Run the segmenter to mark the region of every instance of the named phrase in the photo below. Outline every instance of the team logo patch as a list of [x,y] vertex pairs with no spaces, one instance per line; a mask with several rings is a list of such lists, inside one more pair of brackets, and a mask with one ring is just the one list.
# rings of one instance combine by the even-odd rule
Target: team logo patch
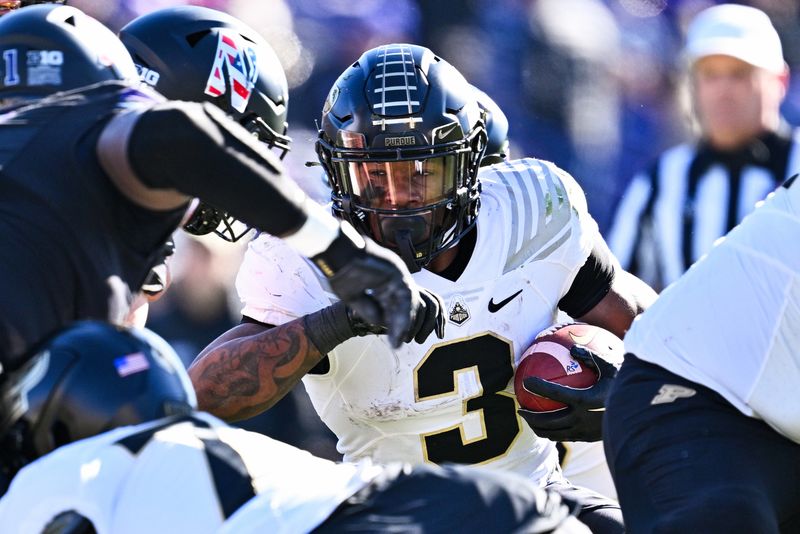
[[160,74],[156,71],[143,66],[138,64],[135,64],[140,80],[153,87],[156,87],[160,78]]
[[693,396],[696,394],[696,390],[684,386],[671,384],[663,384],[655,397],[651,400],[650,404],[653,405],[671,403],[680,398],[688,398]]
[[26,56],[27,60],[26,64],[28,73],[28,85],[33,86],[53,85],[57,86],[62,84],[62,68],[64,61],[63,52],[59,50],[33,50],[27,52]]
[[118,374],[120,377],[124,377],[147,370],[150,366],[146,356],[141,352],[120,356],[113,361]]
[[450,301],[448,306],[449,314],[449,321],[459,326],[460,326],[469,320],[471,316],[469,309],[464,298],[460,295],[455,295]]
[[255,50],[239,35],[227,29],[219,29],[219,38],[214,60],[205,89],[205,94],[216,97],[229,94],[231,107],[240,113],[244,112],[256,82],[258,75]]

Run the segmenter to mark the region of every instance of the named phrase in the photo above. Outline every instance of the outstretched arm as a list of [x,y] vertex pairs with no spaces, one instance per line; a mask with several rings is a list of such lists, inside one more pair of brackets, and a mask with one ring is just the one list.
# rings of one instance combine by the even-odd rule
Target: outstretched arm
[[[370,323],[362,319],[341,301],[320,310],[276,327],[254,322],[243,323],[226,332],[203,350],[189,368],[189,374],[197,393],[199,408],[229,421],[251,417],[271,407],[296,385],[298,381],[326,355],[341,343],[353,337],[385,333],[387,329],[384,325]],[[439,297],[423,289],[420,293],[423,304],[419,309],[416,320],[403,342],[415,340],[421,344],[435,329],[439,337],[443,337],[442,303]]]
[[279,160],[243,128],[212,105],[183,102],[162,102],[146,108],[133,108],[117,115],[105,126],[98,140],[97,152],[100,163],[120,192],[135,203],[153,210],[173,209],[187,203],[189,197],[197,197],[229,213],[249,225],[284,239],[294,248],[313,261],[328,279],[332,290],[345,302],[371,323],[386,325],[393,345],[397,346],[410,335],[416,335],[416,325],[426,317],[425,301],[404,264],[396,255],[359,235],[349,224],[336,220],[318,204],[309,199],[295,183],[284,174]]

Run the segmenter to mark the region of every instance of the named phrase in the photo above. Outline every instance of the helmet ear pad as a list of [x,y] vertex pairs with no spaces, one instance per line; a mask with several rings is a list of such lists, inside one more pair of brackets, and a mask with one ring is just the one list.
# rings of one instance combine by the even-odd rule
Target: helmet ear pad
[[[442,252],[454,246],[474,226],[479,207],[478,169],[487,145],[485,121],[486,115],[478,103],[475,90],[455,68],[426,48],[408,44],[394,44],[377,47],[366,52],[341,75],[331,90],[324,106],[317,144],[318,157],[331,183],[334,212],[383,244],[398,251],[408,264],[420,269]],[[441,158],[445,173],[442,180],[444,195],[412,207],[378,207],[364,195],[371,189],[353,175],[359,163],[384,162],[390,164],[413,161],[422,166],[435,158]],[[423,218],[430,227],[423,233],[419,227]],[[418,240],[421,235],[427,235],[426,241]]]

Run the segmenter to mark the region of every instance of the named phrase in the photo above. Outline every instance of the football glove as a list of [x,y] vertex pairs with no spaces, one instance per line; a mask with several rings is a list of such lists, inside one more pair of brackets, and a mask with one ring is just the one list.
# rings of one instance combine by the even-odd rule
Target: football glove
[[535,377],[524,378],[523,387],[532,393],[566,404],[566,408],[551,412],[536,412],[524,409],[518,411],[535,433],[539,436],[556,441],[598,441],[602,439],[602,421],[605,410],[605,402],[618,369],[599,355],[584,346],[574,345],[570,351],[570,355],[581,363],[595,370],[599,377],[595,384],[585,389],[576,389]]
[[[322,354],[326,354],[347,339],[369,335],[379,335],[387,333],[387,326],[379,324],[373,324],[363,319],[352,309],[340,301],[317,312],[304,316],[305,330],[307,335]],[[419,288],[421,305],[416,309],[414,322],[408,330],[406,336],[402,341],[408,343],[415,339],[420,344],[435,330],[439,338],[443,337],[443,326],[444,322],[442,311],[444,307],[440,297],[423,288]]]
[[342,223],[342,229],[338,236],[324,252],[311,258],[327,278],[334,293],[366,324],[385,327],[392,346],[396,348],[402,343],[414,339],[421,344],[434,329],[441,338],[444,334],[444,307],[440,298],[432,293],[420,290],[412,278],[407,268],[398,256],[367,238],[361,237],[348,223]]

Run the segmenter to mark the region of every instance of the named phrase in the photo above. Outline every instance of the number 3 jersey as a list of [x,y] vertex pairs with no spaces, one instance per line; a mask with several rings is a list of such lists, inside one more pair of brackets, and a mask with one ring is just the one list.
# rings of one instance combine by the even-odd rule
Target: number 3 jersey
[[[425,269],[413,275],[417,283],[441,295],[446,303],[446,335],[441,341],[432,334],[424,344],[409,343],[393,351],[386,336],[366,336],[348,340],[329,353],[329,370],[323,374],[307,374],[303,380],[317,413],[339,438],[338,448],[350,462],[367,456],[380,463],[393,461],[473,464],[512,470],[545,483],[558,466],[553,442],[538,438],[518,416],[512,378],[520,356],[538,333],[554,322],[559,302],[588,258],[598,233],[597,225],[588,214],[583,193],[572,177],[551,163],[524,158],[482,169],[481,211],[477,219],[477,234],[474,252],[460,277],[453,282]],[[268,324],[281,324],[328,306],[335,298],[326,288],[324,279],[310,264],[278,240],[263,234],[250,244],[237,279],[237,288],[244,305],[243,315]]]

